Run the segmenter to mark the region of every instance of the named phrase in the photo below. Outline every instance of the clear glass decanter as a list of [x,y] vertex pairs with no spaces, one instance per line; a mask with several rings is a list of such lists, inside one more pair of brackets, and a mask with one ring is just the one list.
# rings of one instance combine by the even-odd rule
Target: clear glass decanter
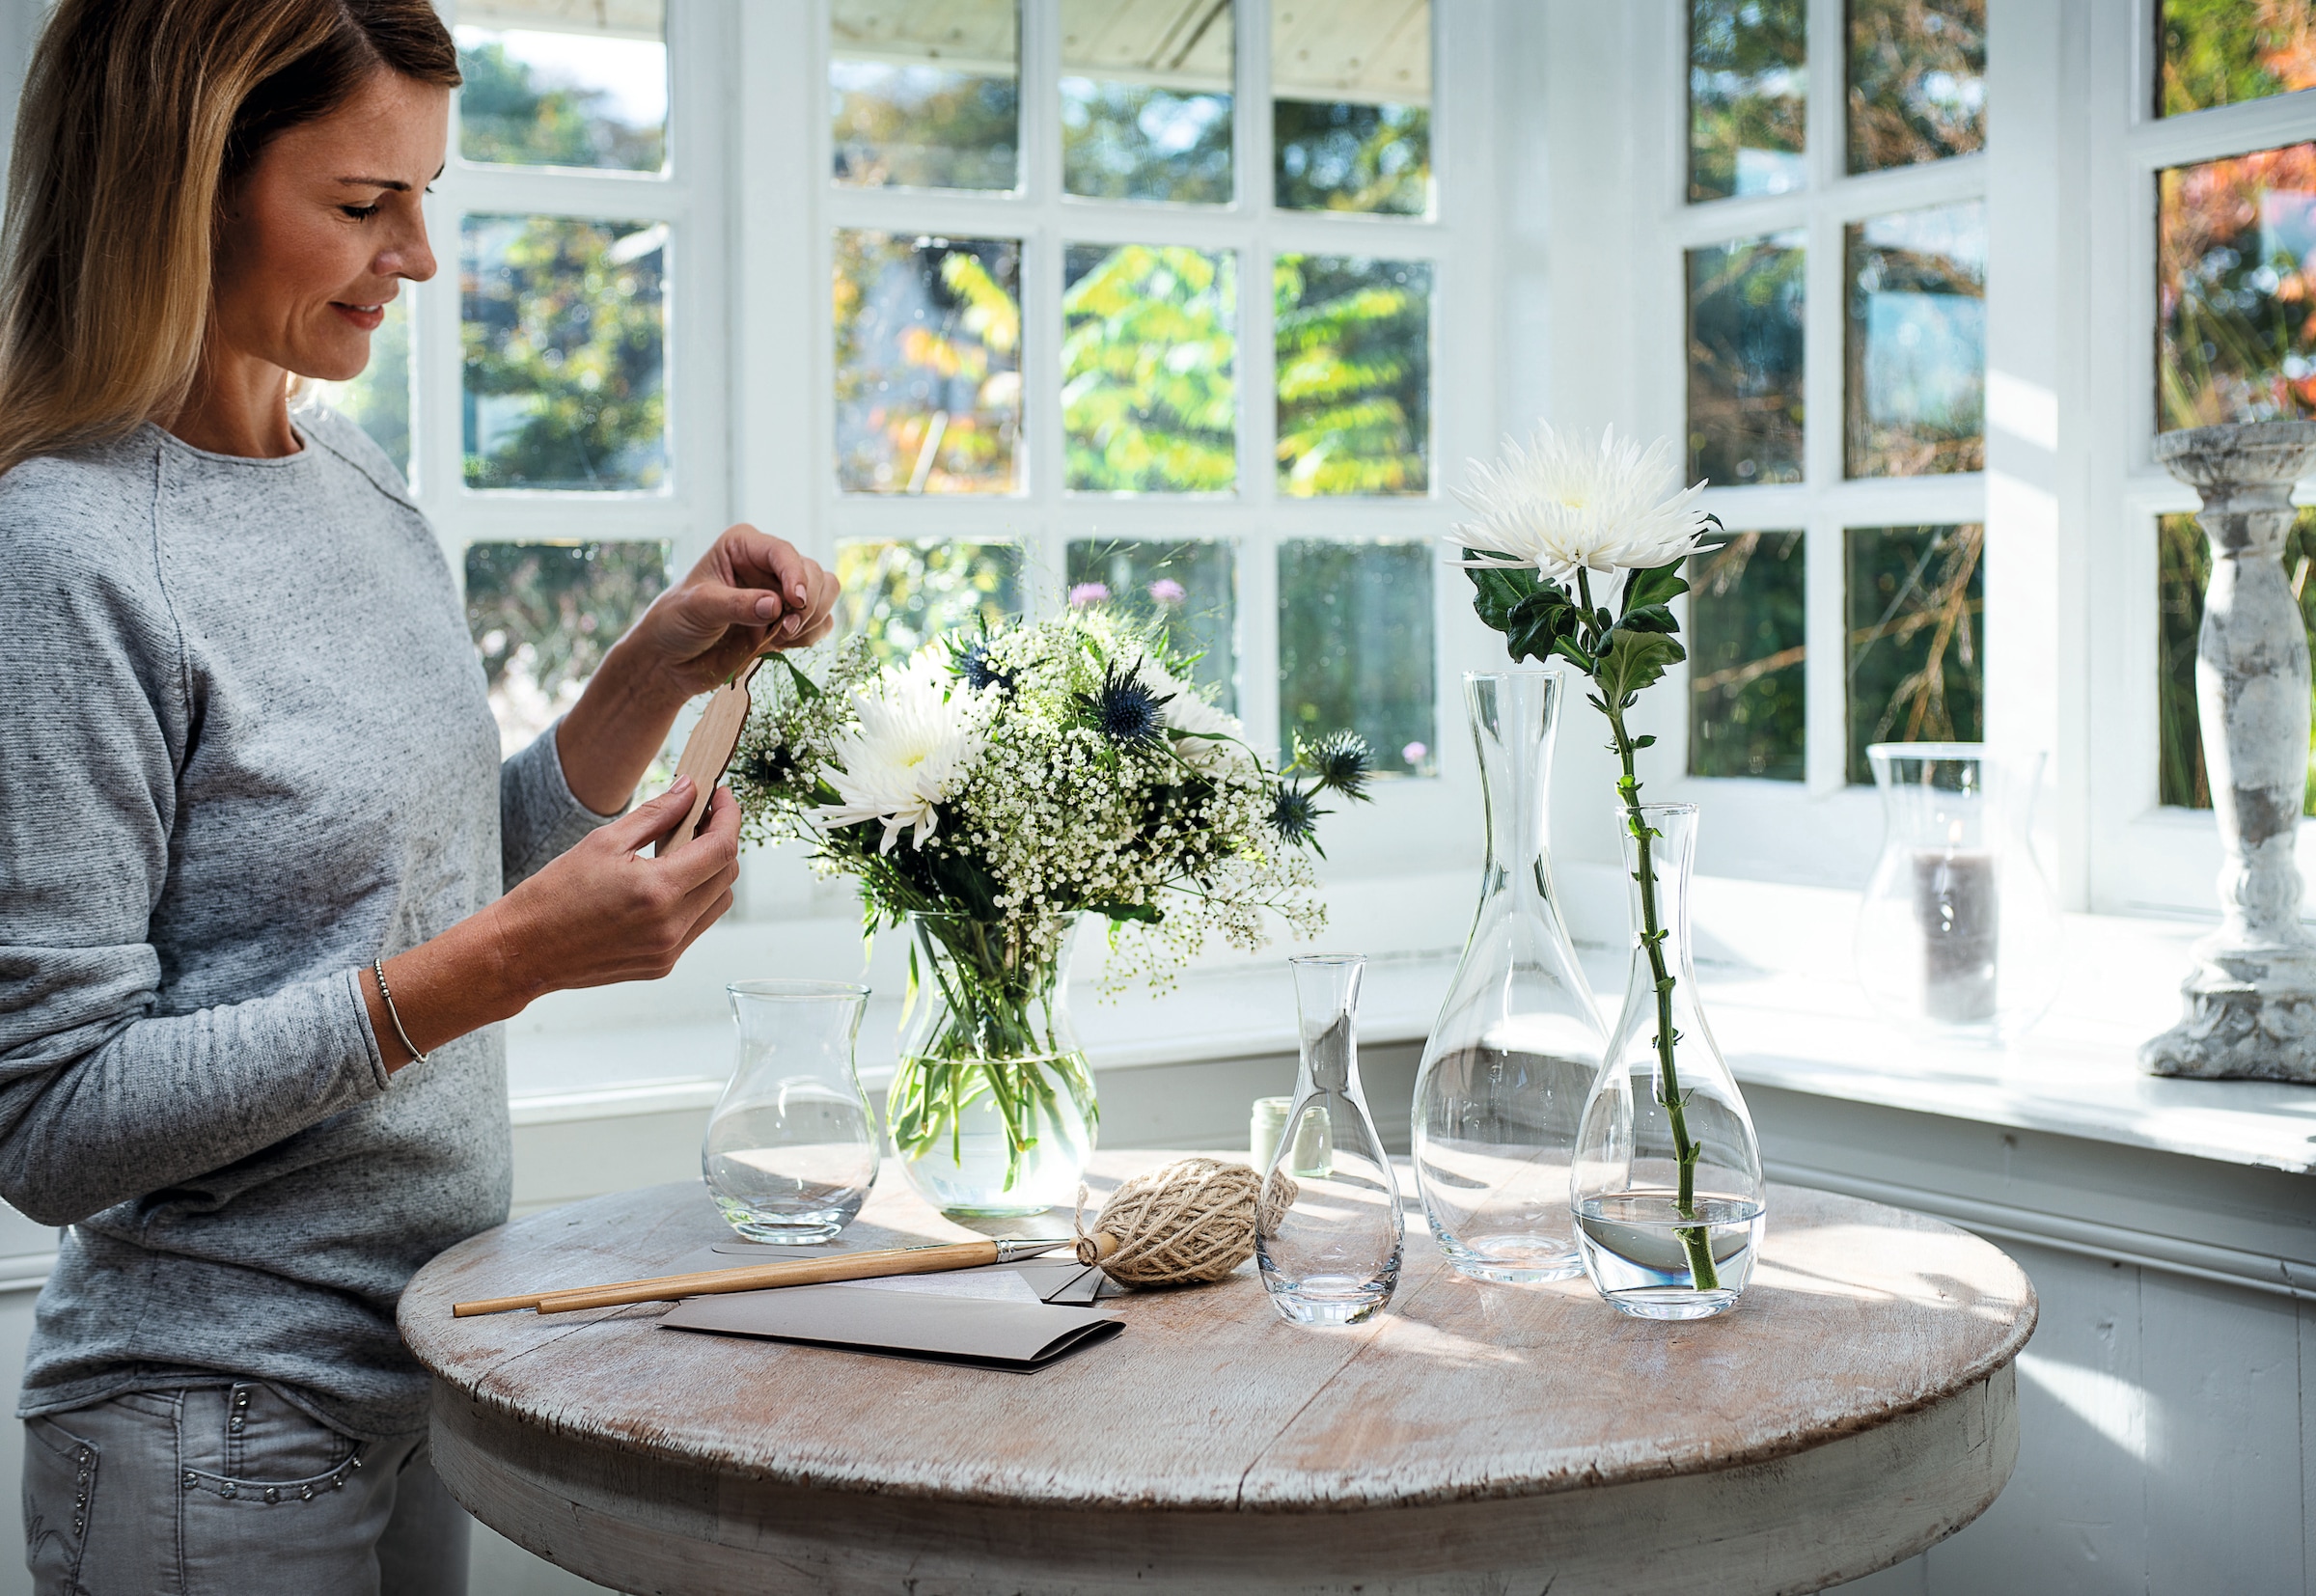
[[2064,926],[2031,846],[2029,826],[2044,761],[2042,754],[2004,759],[1978,743],[1884,743],[1867,749],[1884,807],[1886,831],[1883,850],[1861,902],[1853,945],[1860,982],[1886,1017],[1911,1032],[1928,1025],[1956,1039],[1995,1045],[2033,1025],[2054,1001],[2063,973]]
[[875,1180],[880,1140],[855,1072],[854,1046],[869,989],[856,984],[803,980],[756,980],[727,986],[737,1034],[735,1069],[710,1117],[701,1155],[704,1181],[727,1221],[744,1237],[758,1242],[811,1244],[831,1240],[858,1215]]
[[1422,1057],[1412,1110],[1416,1182],[1431,1230],[1444,1254],[1464,1274],[1490,1280],[1523,1281],[1569,1278],[1582,1270],[1569,1206],[1569,1173],[1581,1114],[1605,1052],[1605,1033],[1555,896],[1546,839],[1552,751],[1563,682],[1556,673],[1467,674],[1465,699],[1481,771],[1487,844],[1478,908],[1466,949]]
[[1358,1065],[1355,1025],[1364,956],[1325,955],[1291,960],[1300,1022],[1300,1061],[1296,1087],[1282,1135],[1263,1178],[1267,1192],[1275,1174],[1293,1181],[1296,1196],[1282,1211],[1265,1210],[1255,1238],[1259,1272],[1273,1306],[1291,1323],[1345,1326],[1365,1321],[1388,1302],[1397,1283],[1402,1252],[1402,1217],[1395,1178],[1365,1102]]
[[1764,1229],[1765,1191],[1754,1130],[1741,1093],[1716,1045],[1700,1006],[1690,940],[1689,896],[1698,811],[1692,804],[1640,806],[1642,835],[1635,837],[1627,811],[1617,810],[1631,891],[1634,946],[1625,1002],[1583,1114],[1571,1193],[1585,1271],[1603,1297],[1627,1316],[1680,1320],[1709,1317],[1734,1306],[1747,1286]]

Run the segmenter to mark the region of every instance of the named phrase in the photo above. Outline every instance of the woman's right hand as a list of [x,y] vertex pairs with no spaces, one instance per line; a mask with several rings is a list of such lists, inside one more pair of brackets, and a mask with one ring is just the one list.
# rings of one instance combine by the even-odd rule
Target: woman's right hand
[[738,867],[739,813],[729,789],[715,790],[694,839],[656,859],[644,851],[687,814],[695,785],[686,776],[661,795],[599,829],[490,905],[439,936],[384,962],[396,1014],[388,1015],[368,971],[360,984],[389,1071],[412,1061],[394,1024],[397,1016],[411,1044],[424,1051],[513,1015],[548,992],[665,977],[687,949],[731,906]]
[[738,867],[739,811],[728,789],[716,788],[695,838],[659,858],[643,852],[686,816],[694,791],[693,779],[684,776],[659,796],[597,830],[507,894],[490,908],[510,977],[534,998],[552,991],[662,977],[700,935],[731,907]]

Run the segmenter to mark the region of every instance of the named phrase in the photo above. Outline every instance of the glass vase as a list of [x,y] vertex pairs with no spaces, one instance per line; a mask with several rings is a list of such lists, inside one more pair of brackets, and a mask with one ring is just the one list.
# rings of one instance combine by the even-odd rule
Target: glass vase
[[858,1215],[874,1182],[880,1153],[872,1114],[856,1077],[854,1048],[868,988],[845,983],[800,980],[757,980],[727,986],[737,1038],[734,1071],[712,1113],[702,1148],[703,1176],[719,1209],[737,1233],[753,1241],[800,1245],[830,1241]]
[[1886,814],[1885,844],[1861,906],[1853,944],[1857,973],[1870,999],[1889,1019],[1912,1031],[1928,1026],[1952,1038],[1996,1045],[2034,1024],[2054,1001],[2062,973],[2063,925],[2031,846],[2029,829],[2044,756],[2003,759],[1977,743],[1882,743],[1867,750]]
[[1081,917],[1028,923],[931,913],[911,916],[910,989],[887,1107],[889,1134],[907,1178],[921,1196],[947,1214],[959,1217],[1020,1216],[1073,1203],[1096,1137],[1097,1110],[1091,1073],[1072,1024],[1067,1002],[1067,974]]
[[1277,1175],[1291,1181],[1294,1196],[1284,1209],[1264,1208],[1257,1225],[1256,1252],[1259,1273],[1274,1307],[1291,1323],[1337,1326],[1361,1323],[1382,1307],[1395,1290],[1401,1262],[1403,1224],[1395,1178],[1365,1099],[1357,1057],[1356,1015],[1364,957],[1327,954],[1291,960],[1299,1014],[1300,1057],[1294,1098],[1263,1179],[1266,1193]]
[[1742,1095],[1719,1051],[1702,1011],[1691,949],[1689,900],[1697,814],[1694,805],[1672,804],[1617,810],[1630,886],[1633,949],[1624,1004],[1583,1114],[1570,1192],[1585,1269],[1599,1293],[1622,1313],[1639,1318],[1683,1320],[1709,1317],[1733,1307],[1747,1287],[1764,1228],[1765,1192],[1754,1130]]
[[1605,1033],[1555,896],[1546,839],[1553,738],[1563,686],[1557,673],[1467,674],[1465,700],[1479,760],[1487,846],[1477,911],[1461,961],[1421,1058],[1412,1112],[1415,1176],[1427,1222],[1442,1252],[1459,1271],[1483,1280],[1523,1281],[1570,1278],[1582,1270],[1569,1206],[1569,1173],[1581,1114],[1605,1052]]

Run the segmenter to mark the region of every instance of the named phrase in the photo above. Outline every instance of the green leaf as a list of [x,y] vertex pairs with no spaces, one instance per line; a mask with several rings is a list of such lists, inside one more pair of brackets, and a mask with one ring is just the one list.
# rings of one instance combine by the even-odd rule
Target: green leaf
[[1664,565],[1634,570],[1628,578],[1621,598],[1621,609],[1628,615],[1637,610],[1668,605],[1671,599],[1689,591],[1689,586],[1681,573],[1682,562],[1676,560]]
[[1576,634],[1583,617],[1565,590],[1527,568],[1466,567],[1475,589],[1475,610],[1484,623],[1504,636],[1509,658],[1544,660],[1557,650],[1559,644]]
[[1680,645],[1666,634],[1619,629],[1611,632],[1594,673],[1606,698],[1620,707],[1629,706],[1640,692],[1662,678],[1668,667],[1687,657]]
[[1162,916],[1157,904],[1097,903],[1087,906],[1089,912],[1100,914],[1115,922],[1136,922],[1153,924],[1160,922]]
[[809,702],[821,697],[822,691],[801,669],[792,657],[784,652],[771,656],[786,669],[801,699]]

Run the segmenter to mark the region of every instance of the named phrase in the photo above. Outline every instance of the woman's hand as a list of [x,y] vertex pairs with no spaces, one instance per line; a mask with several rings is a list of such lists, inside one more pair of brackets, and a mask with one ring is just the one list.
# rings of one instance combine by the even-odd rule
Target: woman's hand
[[[661,795],[594,833],[495,902],[430,941],[385,962],[400,1023],[420,1051],[511,1016],[547,992],[664,977],[695,941],[731,906],[738,866],[739,811],[729,790],[716,789],[698,836],[665,855],[652,859],[642,851],[687,814],[694,784],[685,777]],[[361,983],[376,1035],[391,1071],[411,1061],[370,978]]]
[[805,647],[829,635],[839,587],[834,575],[786,542],[743,524],[728,529],[690,573],[661,595],[630,631],[614,646],[558,733],[558,749],[566,782],[584,804],[600,814],[623,808],[686,701],[721,685],[760,652]]
[[744,524],[729,528],[687,576],[661,595],[621,643],[633,648],[636,668],[662,676],[680,702],[718,686],[754,656],[766,651],[809,647],[830,633],[839,588],[834,575],[783,540]]

